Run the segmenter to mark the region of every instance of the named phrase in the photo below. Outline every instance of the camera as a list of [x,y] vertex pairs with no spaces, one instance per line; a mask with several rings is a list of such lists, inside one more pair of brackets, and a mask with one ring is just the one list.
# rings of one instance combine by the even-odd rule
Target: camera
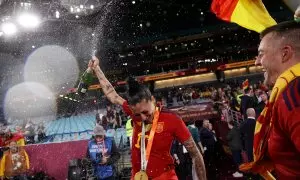
[[89,180],[96,179],[96,177],[94,175],[94,171],[93,167],[92,162],[91,160],[87,158],[82,158],[84,159],[76,159],[72,160],[69,162],[69,166],[68,179],[71,180]]
[[103,158],[103,157],[102,153],[96,153],[96,157],[98,161],[99,160],[101,162]]

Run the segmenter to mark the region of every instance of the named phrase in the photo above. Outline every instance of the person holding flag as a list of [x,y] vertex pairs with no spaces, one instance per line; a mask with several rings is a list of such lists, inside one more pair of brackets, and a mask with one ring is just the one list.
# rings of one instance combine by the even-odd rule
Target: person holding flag
[[264,75],[265,79],[264,83],[269,86],[273,86],[270,98],[266,106],[257,120],[255,129],[253,149],[254,149],[254,161],[240,166],[240,170],[258,173],[266,179],[275,179],[271,172],[275,170],[278,179],[300,179],[300,117],[300,40],[300,23],[296,21],[284,22],[266,29],[261,34],[261,41],[258,49],[259,53],[258,57],[256,61],[256,65],[262,65],[265,70]]
[[196,145],[189,131],[182,120],[176,115],[158,107],[154,98],[149,89],[132,79],[128,81],[129,86],[128,101],[119,96],[111,84],[107,79],[99,66],[99,58],[95,57],[89,62],[89,68],[91,68],[97,76],[103,91],[106,96],[113,104],[117,104],[122,106],[124,111],[132,118],[133,124],[132,165],[132,175],[131,179],[142,180],[146,179],[159,180],[178,180],[174,168],[174,161],[170,153],[171,146],[174,138],[183,144],[189,153],[195,166],[197,177],[202,180],[206,180],[206,173],[203,158]]
[[[265,79],[264,84],[273,88],[269,101],[256,122],[253,149],[254,161],[240,165],[240,170],[247,172],[252,172],[260,174],[264,179],[271,180],[275,179],[272,173],[274,169],[278,179],[300,179],[300,118],[300,53],[300,7],[298,2],[294,17],[294,21],[285,22],[275,25],[276,23],[268,13],[261,0],[213,0],[211,8],[214,13],[220,18],[227,21],[234,22],[248,29],[254,30],[261,33],[261,41],[258,49],[259,54],[256,60],[256,65],[263,66],[265,71],[264,75]],[[294,1],[284,0],[288,5],[292,5]]]

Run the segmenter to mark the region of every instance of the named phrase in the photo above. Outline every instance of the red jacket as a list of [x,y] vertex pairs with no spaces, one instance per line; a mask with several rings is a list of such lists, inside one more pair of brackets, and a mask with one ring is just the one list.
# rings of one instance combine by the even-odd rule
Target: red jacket
[[288,86],[278,98],[274,105],[274,108],[272,113],[274,125],[271,131],[270,136],[268,143],[268,152],[271,159],[275,167],[276,174],[279,180],[287,180],[300,179],[300,77],[291,82]]

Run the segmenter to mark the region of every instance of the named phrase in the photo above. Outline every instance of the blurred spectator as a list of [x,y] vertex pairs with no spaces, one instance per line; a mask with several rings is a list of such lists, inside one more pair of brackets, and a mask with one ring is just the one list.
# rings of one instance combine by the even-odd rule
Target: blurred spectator
[[[205,154],[208,154],[207,157],[211,154],[213,154],[215,142],[215,138],[214,134],[209,128],[210,125],[209,120],[203,120],[203,125],[201,129],[200,130],[200,137],[202,144],[204,147]],[[211,153],[209,153],[210,151]]]
[[108,123],[107,116],[102,116],[102,118],[100,119],[102,119],[100,124],[99,125],[103,126],[105,130],[106,129],[108,128]]
[[200,139],[202,143],[204,150],[204,159],[207,170],[207,173],[208,179],[212,179],[215,178],[216,173],[215,154],[215,136],[214,134],[209,128],[210,125],[209,120],[203,120],[203,126],[200,130]]
[[213,134],[215,142],[217,141],[216,134],[215,130],[213,130],[213,127],[211,123],[210,122],[208,128]]
[[229,99],[230,101],[230,108],[235,111],[240,111],[240,107],[239,103],[237,99],[237,93],[238,92],[234,91],[232,92],[231,93],[231,99]]
[[121,128],[122,126],[122,120],[119,114],[120,113],[116,113],[115,115],[115,119],[113,128],[116,129],[117,128]]
[[188,125],[188,128],[193,138],[193,139],[198,147],[201,153],[204,154],[204,151],[203,146],[200,140],[200,136],[198,128],[195,126],[195,122],[191,123],[193,124]]
[[46,136],[45,132],[45,128],[42,124],[40,125],[39,125],[37,130],[38,138],[38,142],[43,142],[43,141]]
[[106,115],[107,119],[111,119],[110,118],[115,116],[114,110],[113,110],[111,105],[107,105],[106,108]]
[[108,121],[107,129],[114,129],[116,122],[115,115],[111,115],[107,117],[107,123]]
[[175,169],[176,175],[177,175],[179,180],[191,180],[192,178],[192,161],[190,157],[188,152],[182,144],[176,140],[174,140],[172,145],[171,152],[172,155],[175,161]]
[[33,144],[35,143],[34,139],[35,135],[35,130],[32,123],[30,122],[28,122],[25,127],[25,132],[26,144]]
[[195,99],[193,100],[200,98],[200,95],[197,91],[193,90],[192,93],[192,99]]
[[95,175],[98,179],[113,180],[114,180],[114,164],[118,161],[120,157],[120,153],[119,153],[114,140],[105,136],[106,133],[105,129],[101,126],[96,126],[94,129],[94,138],[88,142],[88,157],[92,159],[94,170]]
[[244,117],[244,119],[247,119],[247,114],[246,112],[248,108],[254,108],[255,106],[255,104],[253,96],[253,90],[251,88],[247,88],[244,90],[245,94],[241,97],[241,101],[240,110],[241,113]]
[[227,139],[229,147],[231,151],[234,162],[235,162],[237,171],[234,174],[233,172],[233,177],[239,178],[237,177],[243,177],[243,174],[239,172],[239,166],[242,162],[242,158],[241,156],[242,150],[242,146],[240,130],[235,126],[233,121],[229,121],[228,123],[228,127],[230,130],[228,134],[227,135]]
[[16,141],[11,141],[9,145],[9,151],[5,153],[1,161],[0,176],[2,179],[7,178],[11,178],[21,180],[27,180],[26,173],[29,168],[29,159],[27,154],[23,147],[18,146]]
[[253,96],[254,100],[254,106],[257,106],[261,101],[261,97],[260,96],[261,90],[259,89],[255,89],[254,94],[254,98]]
[[20,136],[24,136],[24,133],[21,126],[16,126],[15,128],[16,132],[15,133]]
[[101,113],[96,113],[96,118],[95,116],[96,122],[97,124],[101,125],[102,124],[101,120],[102,121],[100,114]]
[[126,123],[126,133],[128,140],[129,138],[129,144],[131,149],[132,144],[132,140],[133,130],[133,123],[131,118],[129,118]]
[[25,140],[23,135],[22,137],[19,133],[13,134],[9,128],[7,129],[6,130],[4,136],[4,144],[5,146],[9,146],[10,142],[14,141],[15,143],[16,141],[19,146],[24,146],[25,144]]
[[215,95],[213,99],[215,99],[213,100],[219,103],[224,103],[226,100],[225,94],[222,89],[223,88],[218,88],[217,93]]
[[268,102],[268,94],[267,96],[266,92],[262,91],[260,94],[261,102],[258,102],[260,103],[256,106],[255,111],[256,109],[256,116],[258,117],[261,113],[264,108]]
[[255,110],[252,108],[248,108],[247,111],[247,116],[248,118],[241,123],[240,130],[242,135],[244,148],[248,156],[248,161],[253,161],[253,148],[254,134],[256,122],[256,117]]

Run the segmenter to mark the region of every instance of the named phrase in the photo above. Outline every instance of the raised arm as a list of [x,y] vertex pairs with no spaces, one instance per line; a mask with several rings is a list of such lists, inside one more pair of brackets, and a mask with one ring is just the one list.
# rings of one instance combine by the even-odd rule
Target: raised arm
[[92,60],[90,61],[89,66],[90,67],[92,68],[98,79],[103,92],[109,101],[114,104],[123,105],[123,103],[126,101],[120,96],[119,96],[111,84],[107,79],[104,74],[100,68],[99,64],[99,60],[98,58],[94,56]]

